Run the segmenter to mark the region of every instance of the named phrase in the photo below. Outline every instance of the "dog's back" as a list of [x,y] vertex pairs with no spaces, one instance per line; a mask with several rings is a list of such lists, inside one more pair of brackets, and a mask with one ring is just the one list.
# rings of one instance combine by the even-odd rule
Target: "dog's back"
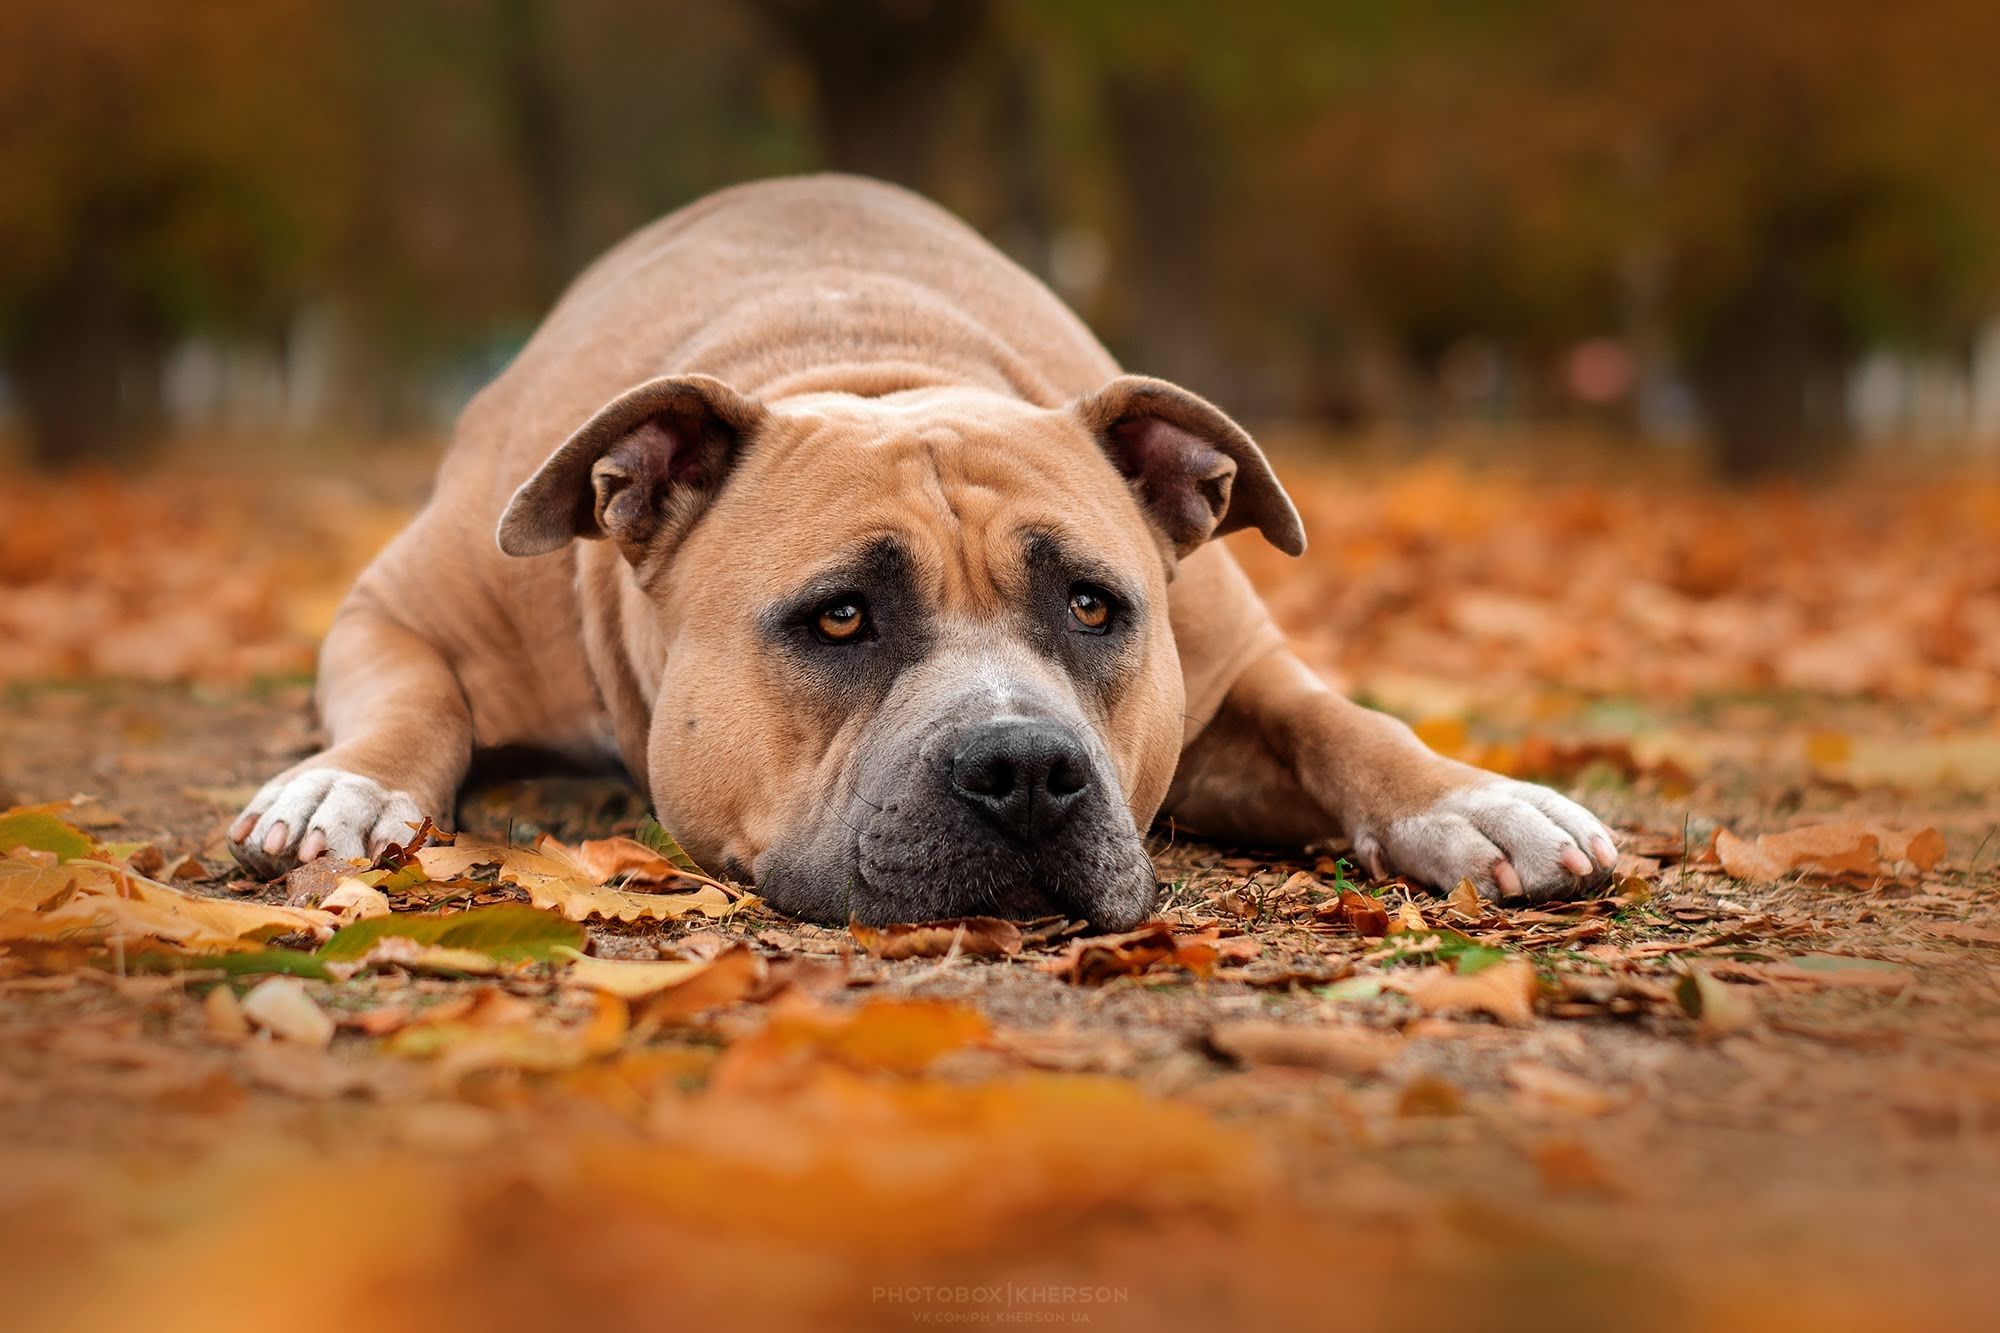
[[[430,505],[364,574],[350,600],[380,607],[435,639],[465,679],[484,744],[547,740],[598,714],[594,685],[581,651],[573,556],[563,553],[522,561],[499,554],[493,531],[514,490],[578,427],[616,395],[655,376],[699,371],[770,402],[797,393],[840,391],[874,395],[929,385],[980,385],[1051,408],[1095,388],[1117,372],[1116,364],[1085,326],[1048,289],[948,212],[907,190],[858,177],[818,175],[752,183],[711,195],[634,233],[581,274],[511,365],[475,397],[460,418]],[[594,745],[598,737],[578,733],[576,746]]]

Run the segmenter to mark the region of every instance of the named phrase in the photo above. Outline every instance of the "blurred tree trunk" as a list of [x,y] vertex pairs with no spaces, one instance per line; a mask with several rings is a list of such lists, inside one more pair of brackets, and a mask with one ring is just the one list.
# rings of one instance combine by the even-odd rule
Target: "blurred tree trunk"
[[1815,327],[1808,304],[1794,276],[1772,262],[1725,305],[1693,369],[1693,384],[1712,437],[1716,467],[1728,479],[1743,480],[1772,475],[1799,475],[1821,470],[1844,453],[1848,435],[1840,389],[1843,360]]
[[532,248],[533,279],[539,300],[550,300],[565,287],[582,260],[576,228],[576,185],[570,165],[574,157],[566,146],[561,108],[563,103],[550,0],[500,0],[497,10],[499,57],[499,91],[526,193],[526,205],[537,242]]
[[161,370],[166,349],[160,339],[144,334],[103,280],[85,273],[62,285],[29,323],[34,335],[7,357],[6,366],[35,464],[64,468],[129,456],[157,437],[162,425]]
[[814,120],[827,165],[924,189],[929,183],[943,121],[938,112],[991,19],[990,0],[761,0],[760,8],[775,33],[805,65],[812,79]]
[[1221,393],[1214,335],[1215,315],[1216,227],[1222,192],[1209,109],[1187,79],[1167,72],[1117,72],[1108,74],[1101,90],[1125,212],[1119,269],[1126,287],[1128,312],[1121,342],[1122,359],[1135,371],[1177,380],[1201,392]]

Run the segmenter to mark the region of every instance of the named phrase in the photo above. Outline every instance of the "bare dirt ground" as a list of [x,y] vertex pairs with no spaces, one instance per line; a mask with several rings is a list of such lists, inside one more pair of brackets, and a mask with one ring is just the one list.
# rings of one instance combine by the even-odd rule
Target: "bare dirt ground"
[[[1384,543],[1398,569],[1444,560],[1424,521],[1354,530],[1323,561],[1342,601],[1284,584],[1273,598],[1300,631],[1344,620],[1383,648],[1358,671],[1365,692],[1415,719],[1431,744],[1555,782],[1615,824],[1627,859],[1606,899],[1518,912],[1362,881],[1332,856],[1294,860],[1156,831],[1163,925],[1095,946],[1054,922],[995,943],[973,928],[907,944],[922,956],[743,905],[718,919],[590,923],[590,954],[620,960],[756,958],[757,981],[710,1007],[611,998],[550,962],[468,974],[407,958],[301,984],[338,1029],[325,1045],[239,1011],[260,979],[181,952],[0,933],[0,1269],[21,1328],[234,1325],[255,1311],[297,1327],[903,1326],[911,1323],[1629,1328],[1989,1327],[2000,1297],[1990,1251],[2000,1204],[2000,843],[1982,599],[2000,587],[1975,570],[1958,602],[1970,644],[1882,655],[1854,627],[1911,638],[1945,630],[1883,623],[1871,572],[1847,592],[1752,599],[1742,586],[1772,561],[1757,533],[1722,527],[1726,560],[1684,542],[1675,574],[1639,580],[1623,559],[1619,606],[1672,587],[1714,650],[1617,647],[1589,614],[1541,668],[1539,571],[1485,578],[1484,597],[1441,614],[1353,551]],[[217,838],[246,789],[315,744],[304,684],[107,684],[24,678],[0,703],[0,807],[91,797],[61,814],[98,844],[197,895],[277,904],[311,886],[241,882]],[[642,810],[618,784],[563,779],[472,795],[462,826],[497,843],[634,833]],[[396,913],[523,898],[503,872],[451,886],[387,885]],[[1834,829],[1813,859],[1729,841],[1800,828]],[[1751,670],[1727,654],[1761,633],[1801,656]],[[1628,541],[1615,511],[1554,543]],[[1473,642],[1445,671],[1415,671],[1446,633]],[[1808,689],[1838,671],[1875,671],[1855,691]],[[1461,495],[1456,535],[1483,541]],[[1619,634],[1667,614],[1656,597]]]

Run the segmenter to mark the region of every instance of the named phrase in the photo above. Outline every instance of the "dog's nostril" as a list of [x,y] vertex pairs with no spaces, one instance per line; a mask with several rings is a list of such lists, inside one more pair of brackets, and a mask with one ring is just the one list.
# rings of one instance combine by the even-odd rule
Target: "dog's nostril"
[[1050,833],[1070,818],[1092,781],[1089,759],[1069,729],[1050,722],[1016,720],[979,725],[966,732],[951,765],[950,780],[959,796],[1009,832],[1025,838]]
[[1002,755],[986,755],[967,765],[957,767],[954,773],[956,784],[964,791],[980,796],[1005,798],[1013,792],[1016,777],[1013,763]]

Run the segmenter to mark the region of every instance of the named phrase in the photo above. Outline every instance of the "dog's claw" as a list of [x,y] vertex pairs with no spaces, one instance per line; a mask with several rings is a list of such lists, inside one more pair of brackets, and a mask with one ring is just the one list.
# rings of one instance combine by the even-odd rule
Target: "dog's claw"
[[1357,848],[1366,847],[1395,871],[1444,892],[1463,879],[1470,879],[1483,896],[1505,902],[1531,902],[1585,896],[1607,885],[1617,854],[1605,827],[1585,809],[1548,788],[1509,779],[1495,779],[1456,789],[1425,810],[1403,817],[1355,840]]
[[407,837],[410,828],[422,822],[422,810],[409,793],[389,788],[367,777],[326,766],[295,771],[268,782],[230,828],[231,851],[241,865],[263,878],[276,878],[300,863],[325,855],[366,860],[389,841]]

